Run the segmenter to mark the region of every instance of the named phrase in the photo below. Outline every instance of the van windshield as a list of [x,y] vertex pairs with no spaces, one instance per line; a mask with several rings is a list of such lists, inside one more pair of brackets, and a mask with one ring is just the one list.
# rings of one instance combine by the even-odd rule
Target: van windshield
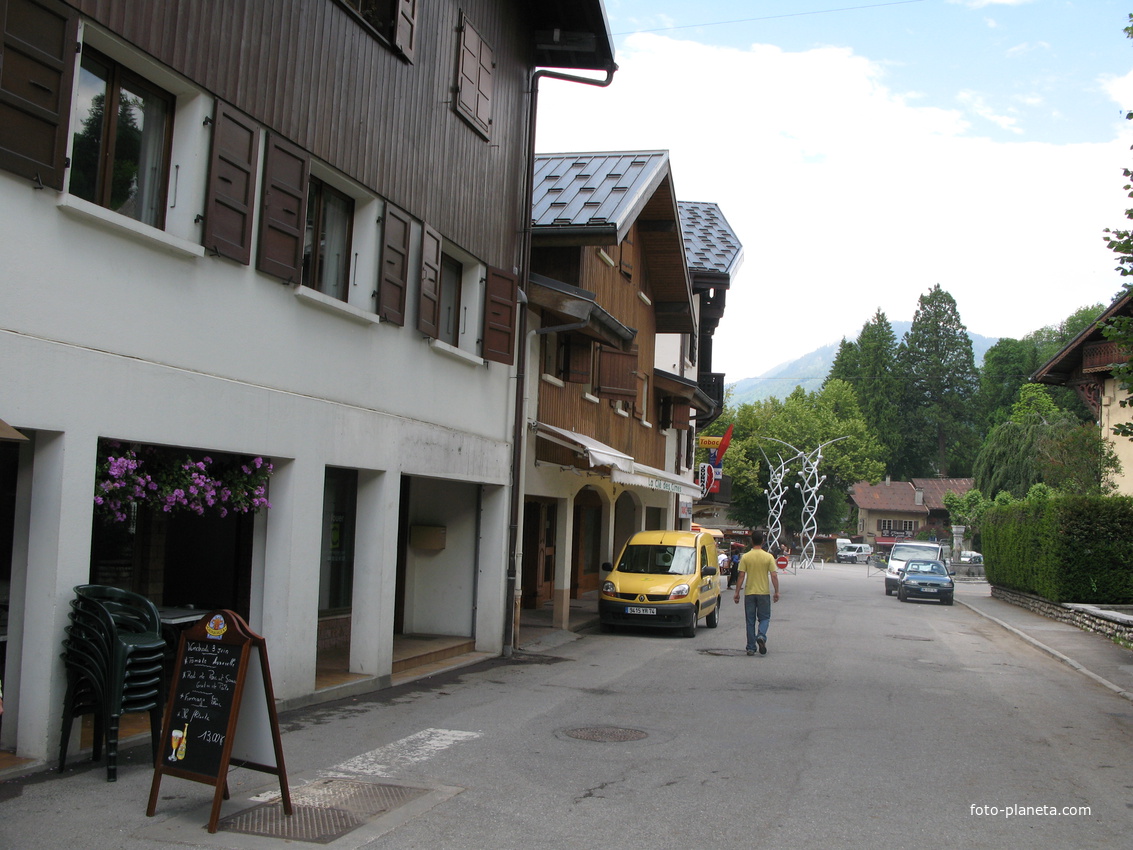
[[696,572],[695,550],[691,547],[666,545],[633,545],[626,548],[617,567],[619,571],[626,573],[691,575]]
[[939,551],[937,545],[923,545],[919,546],[907,544],[896,544],[893,548],[890,556],[890,560],[907,561],[913,559],[924,559],[930,557],[935,558]]

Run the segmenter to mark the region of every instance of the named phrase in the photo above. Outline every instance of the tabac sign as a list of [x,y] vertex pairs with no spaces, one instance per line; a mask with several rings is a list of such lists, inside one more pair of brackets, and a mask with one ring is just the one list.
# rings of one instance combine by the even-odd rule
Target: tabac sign
[[731,441],[733,426],[729,425],[724,435],[718,437],[710,436],[700,436],[698,442],[700,447],[709,449],[709,462],[701,464],[698,477],[701,485],[702,498],[708,494],[719,492],[722,475],[722,459]]

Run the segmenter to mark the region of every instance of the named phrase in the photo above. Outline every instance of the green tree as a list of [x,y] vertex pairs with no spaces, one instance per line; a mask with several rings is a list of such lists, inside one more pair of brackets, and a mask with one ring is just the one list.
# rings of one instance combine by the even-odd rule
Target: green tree
[[1010,408],[1015,401],[1020,387],[1027,383],[1040,364],[1037,345],[1032,341],[1001,338],[985,354],[982,367],[979,371],[979,388],[976,404],[977,414],[984,430],[988,429],[1006,420],[1010,414]]
[[1004,492],[1016,499],[1024,499],[1035,485],[1042,484],[1064,492],[1091,495],[1112,493],[1114,476],[1120,469],[1120,464],[1112,447],[1092,423],[1082,423],[1071,413],[1057,407],[1040,385],[1028,384],[1021,387],[1009,418],[992,429],[978,454],[974,469],[975,487],[993,498]]
[[978,380],[971,341],[959,315],[955,300],[937,284],[926,294],[921,296],[909,331],[898,348],[896,356],[897,370],[904,380],[904,391],[900,407],[901,441],[893,471],[903,478],[937,475],[945,477],[963,475],[969,470],[978,445],[975,423],[975,402]]
[[[819,446],[841,437],[847,437],[825,446],[819,472],[827,477],[820,492],[823,496],[818,516],[819,530],[837,529],[849,511],[847,492],[850,485],[861,480],[879,480],[885,471],[880,458],[882,450],[863,418],[853,390],[847,382],[834,379],[816,393],[797,388],[785,401],[774,398],[743,405],[720,418],[734,426],[731,446],[724,457],[724,471],[732,478],[732,504],[728,512],[737,523],[753,528],[766,526],[768,511],[766,493],[770,471],[765,458],[776,464],[780,455],[787,459],[793,454],[783,443],[809,453]],[[799,468],[797,464],[788,471],[786,500],[782,515],[784,531],[795,534],[801,527],[802,500],[794,485]],[[713,430],[722,426],[719,420]]]

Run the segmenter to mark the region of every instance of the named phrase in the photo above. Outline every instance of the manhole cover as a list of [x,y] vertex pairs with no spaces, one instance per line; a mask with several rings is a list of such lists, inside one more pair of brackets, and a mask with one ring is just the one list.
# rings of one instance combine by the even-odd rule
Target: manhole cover
[[931,642],[934,639],[927,637],[904,635],[889,635],[889,637],[900,640],[921,641]]
[[745,656],[747,651],[739,649],[703,649],[697,651],[701,654],[708,655],[730,657]]
[[336,779],[324,779],[291,790],[293,815],[285,815],[280,801],[267,802],[219,820],[218,830],[321,844],[328,844],[365,823],[426,793],[428,789]]
[[640,730],[616,727],[584,727],[568,730],[564,733],[568,736],[577,739],[605,743],[615,743],[641,740],[647,737],[647,733]]

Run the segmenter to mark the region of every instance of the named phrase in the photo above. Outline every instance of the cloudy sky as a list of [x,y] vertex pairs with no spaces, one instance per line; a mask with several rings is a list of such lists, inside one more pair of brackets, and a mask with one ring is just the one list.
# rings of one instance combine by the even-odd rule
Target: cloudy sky
[[956,299],[962,320],[972,332],[993,337],[1021,337],[1088,304],[1109,303],[1122,285],[1102,230],[1127,224],[1124,167],[1132,165],[1133,43],[1123,34],[1133,3],[1102,0],[760,0],[604,0],[620,67],[608,89],[548,80],[541,83],[537,145],[540,152],[668,149],[679,199],[717,202],[744,245],[745,261],[733,285],[715,342],[713,367],[732,381],[754,376],[844,336],[852,339],[880,307],[891,321],[911,320],[919,297],[938,283]]

